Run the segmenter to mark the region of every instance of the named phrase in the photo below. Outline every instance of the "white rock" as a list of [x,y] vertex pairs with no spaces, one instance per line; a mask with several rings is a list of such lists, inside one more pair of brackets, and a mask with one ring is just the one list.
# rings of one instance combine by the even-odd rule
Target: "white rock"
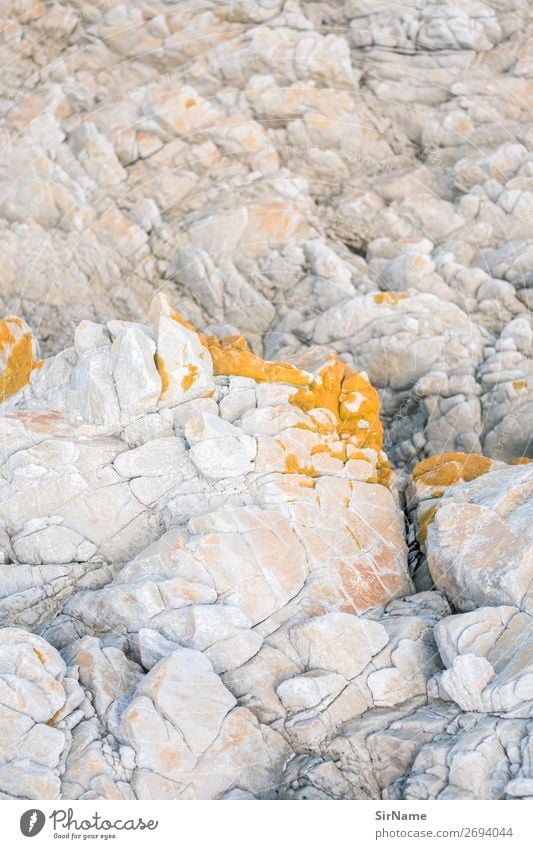
[[209,479],[215,480],[234,477],[248,473],[253,470],[253,464],[257,451],[257,444],[255,439],[244,434],[237,428],[210,413],[203,413],[198,416],[189,419],[185,428],[185,436],[191,447],[189,454],[192,461],[202,474]]

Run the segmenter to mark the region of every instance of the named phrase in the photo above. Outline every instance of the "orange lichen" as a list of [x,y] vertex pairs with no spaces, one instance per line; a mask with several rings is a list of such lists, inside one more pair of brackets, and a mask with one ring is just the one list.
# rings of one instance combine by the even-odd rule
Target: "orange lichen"
[[291,453],[286,456],[285,461],[285,469],[288,474],[296,474],[305,475],[312,478],[318,477],[319,473],[311,466],[300,465],[296,456],[297,455]]
[[438,505],[434,504],[425,511],[420,521],[417,536],[418,544],[424,545],[426,541],[428,528],[434,519]]
[[380,304],[396,305],[398,302],[409,298],[409,293],[401,292],[402,293],[397,293],[386,291],[382,292],[378,292],[374,294],[373,299],[375,303]]
[[[208,349],[213,361],[214,375],[237,376],[250,378],[257,382],[282,383],[298,389],[288,400],[311,418],[312,423],[302,422],[295,423],[294,427],[332,438],[332,442],[313,446],[310,453],[326,453],[344,463],[352,459],[361,459],[372,463],[368,456],[357,453],[356,449],[365,448],[380,452],[382,447],[383,430],[379,415],[380,403],[378,394],[365,375],[353,371],[335,355],[330,356],[323,368],[315,376],[287,362],[273,362],[264,360],[251,352],[243,336],[233,336],[222,339],[198,333],[199,340]],[[313,476],[319,475],[310,465],[300,470],[295,455],[288,455],[286,471]],[[387,462],[380,461],[375,480],[386,485],[391,482],[392,472]],[[164,393],[168,378],[161,358],[156,355],[156,364],[162,379]],[[195,328],[175,312],[171,312],[170,317],[195,333]],[[323,414],[313,415],[315,410],[330,410],[334,418]]]
[[513,381],[512,385],[515,390],[520,390],[528,388],[528,384],[527,380],[523,379],[521,380]]
[[476,454],[450,453],[433,456],[419,462],[414,468],[412,474],[415,482],[431,486],[449,486],[461,481],[470,481],[490,471],[492,467],[492,459]]
[[164,359],[163,357],[156,353],[154,356],[154,360],[156,367],[161,379],[162,385],[160,396],[161,398],[163,396],[168,388],[170,382],[170,378],[169,374],[166,369]]
[[343,442],[341,443],[335,443],[335,448],[333,445],[323,444],[316,445],[312,447],[310,453],[312,456],[320,453],[326,453],[334,459],[341,460],[344,464],[347,460],[347,444]]
[[193,107],[196,105],[196,101],[194,98],[190,98],[185,101],[185,107],[188,109]]
[[182,387],[184,391],[189,390],[195,381],[198,374],[198,367],[194,365],[190,364],[186,367],[188,368],[188,373],[182,379]]
[[337,429],[341,439],[355,438],[357,446],[381,450],[383,431],[379,415],[380,404],[378,394],[364,375],[354,372],[335,355],[308,386],[303,387],[289,399],[291,404],[297,406],[305,412],[320,408],[332,411],[338,421]]
[[45,664],[45,658],[43,654],[37,649],[33,646],[33,651],[43,665]]
[[335,424],[331,421],[319,421],[310,414],[313,423],[309,424],[301,422],[295,423],[292,427],[299,429],[305,430],[322,435],[331,435],[336,433],[336,429]]
[[13,317],[9,317],[4,321],[0,321],[0,357],[4,362],[4,369],[0,376],[0,403],[29,383],[33,362],[33,347],[30,331],[20,334],[20,330],[24,327],[23,320]]
[[272,362],[261,359],[247,349],[244,337],[236,336],[220,340],[212,336],[206,340],[208,349],[212,357],[215,375],[239,376],[253,378],[256,382],[283,383],[294,386],[304,386],[308,384],[311,376],[287,362]]
[[509,465],[519,465],[533,463],[533,459],[526,457],[518,457],[509,462]]
[[11,344],[15,341],[15,337],[13,335],[12,329],[10,325],[16,324],[18,319],[10,317],[3,321],[0,321],[0,352],[2,352],[7,346]]
[[[249,377],[259,382],[278,382],[300,387],[288,401],[312,417],[314,424],[298,423],[294,426],[323,435],[338,436],[333,445],[322,444],[311,449],[311,453],[326,453],[344,463],[351,458],[347,448],[365,447],[380,451],[382,446],[383,431],[379,415],[380,404],[378,394],[364,375],[354,372],[336,356],[332,356],[315,378],[288,363],[264,361],[248,350],[244,337],[232,337],[220,341],[214,337],[209,337],[207,344],[213,359],[215,374],[235,375]],[[320,421],[311,414],[318,409],[326,409],[334,414],[336,425],[330,421]],[[390,475],[381,475],[382,480],[390,480]],[[369,460],[365,455],[362,459]]]
[[364,451],[359,451],[353,450],[353,446],[348,446],[352,450],[347,450],[348,460],[361,460],[366,462],[370,462],[369,457]]
[[378,460],[377,471],[377,483],[389,487],[393,477],[393,471],[391,466],[388,460],[386,458]]
[[179,324],[197,334],[196,328],[189,322],[185,319],[177,312],[171,312],[169,317],[175,321]]

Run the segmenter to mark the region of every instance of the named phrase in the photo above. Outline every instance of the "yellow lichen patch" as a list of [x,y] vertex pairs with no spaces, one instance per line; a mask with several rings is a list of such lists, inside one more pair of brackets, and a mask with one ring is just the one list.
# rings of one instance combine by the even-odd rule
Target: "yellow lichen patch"
[[310,424],[299,422],[293,425],[294,428],[305,430],[318,434],[328,436],[336,433],[336,428],[334,423],[329,421],[319,421],[311,415],[310,417],[314,423]]
[[379,414],[380,408],[380,400],[377,392],[365,376],[359,373],[348,371],[344,378],[339,402],[341,429],[341,433],[356,436],[359,446],[381,451],[383,436],[383,430]]
[[16,317],[8,317],[8,318],[0,322],[0,351],[2,351],[9,345],[13,344],[15,340],[15,337],[13,333],[13,326],[20,329],[22,325],[21,320]]
[[283,383],[298,387],[307,385],[311,379],[309,375],[289,363],[265,361],[247,349],[244,337],[230,337],[226,339],[220,340],[212,336],[207,339],[207,346],[212,357],[215,375],[239,376],[253,378],[256,382]]
[[27,334],[17,341],[10,352],[4,373],[0,377],[0,402],[21,389],[28,384],[32,367],[33,357],[32,343],[30,334]]
[[185,107],[188,109],[193,107],[196,105],[196,101],[194,98],[190,98],[185,101]]
[[347,448],[347,453],[348,459],[353,460],[361,460],[367,462],[371,462],[371,461],[368,455],[365,451],[359,451],[353,450],[352,446],[350,451],[350,446],[348,443]]
[[388,487],[392,481],[393,473],[392,467],[386,458],[378,460],[377,471],[377,483],[382,485]]
[[4,321],[0,321],[0,403],[29,383],[33,362],[33,346],[30,330],[24,331],[24,323],[21,319],[10,317]]
[[[294,423],[293,427],[307,430],[330,439],[311,448],[311,454],[324,453],[344,463],[354,458],[372,462],[367,455],[357,455],[357,449],[363,448],[381,452],[383,436],[383,429],[379,415],[380,403],[378,394],[365,375],[353,371],[334,354],[316,376],[287,362],[273,362],[264,360],[251,352],[243,336],[233,336],[222,339],[198,333],[199,340],[209,351],[212,358],[214,375],[247,377],[257,382],[280,383],[295,387],[297,391],[288,399],[290,403],[304,412],[312,421]],[[288,455],[286,471],[315,477],[319,474],[312,466],[299,467],[295,455]],[[385,460],[380,466],[374,480],[385,485],[391,482],[392,471]],[[163,383],[163,394],[168,384],[168,376],[162,360],[156,354],[156,364]],[[195,328],[176,312],[169,312],[170,317],[195,333]],[[189,375],[182,382],[184,389],[188,388]],[[401,299],[401,294],[394,297]]]
[[326,453],[331,457],[345,463],[347,460],[347,446],[345,442],[338,442],[333,445],[323,444],[313,446],[310,452],[312,456],[320,453]]
[[175,321],[179,324],[197,334],[196,328],[189,322],[185,319],[177,312],[171,312],[169,317]]
[[424,545],[426,541],[428,528],[434,519],[438,505],[434,504],[425,511],[420,521],[417,537],[419,544]]
[[401,301],[409,298],[409,293],[401,292],[397,293],[385,291],[383,292],[378,292],[374,294],[373,299],[375,303],[380,304],[396,305],[397,303]]
[[519,465],[533,463],[533,459],[526,457],[518,457],[509,462],[509,465]]
[[346,365],[335,356],[319,373],[317,378],[307,384],[290,398],[290,403],[306,412],[317,409],[328,409],[333,413],[338,422],[340,422],[340,412],[339,403],[342,385],[345,373],[347,369]]
[[[310,451],[311,455],[322,453],[331,453],[331,447],[326,444],[317,444],[319,445],[312,446]],[[298,425],[294,426],[298,428]]]
[[195,381],[198,373],[198,367],[194,365],[190,364],[187,366],[188,372],[182,379],[182,387],[185,392],[190,389]]
[[37,649],[34,646],[33,651],[38,658],[40,662],[44,665],[45,663],[45,658],[43,654]]
[[312,478],[318,477],[319,473],[311,466],[300,465],[296,456],[297,455],[291,453],[286,456],[285,461],[285,469],[287,474],[296,474],[305,475]]
[[513,381],[512,385],[515,390],[519,391],[528,387],[528,381],[524,379],[522,380]]
[[289,399],[291,404],[297,406],[305,412],[321,408],[330,410],[337,419],[337,431],[342,440],[354,437],[357,447],[373,448],[381,451],[383,431],[379,415],[380,402],[378,394],[364,375],[354,372],[336,356],[331,358],[312,383],[301,389]]
[[449,486],[461,481],[470,481],[490,471],[492,467],[492,459],[476,454],[450,453],[430,457],[418,463],[414,468],[412,474],[416,482],[430,486]]
[[156,367],[161,379],[162,385],[160,396],[161,398],[163,396],[168,388],[170,381],[170,377],[166,369],[164,359],[163,357],[156,353],[154,356],[154,360]]

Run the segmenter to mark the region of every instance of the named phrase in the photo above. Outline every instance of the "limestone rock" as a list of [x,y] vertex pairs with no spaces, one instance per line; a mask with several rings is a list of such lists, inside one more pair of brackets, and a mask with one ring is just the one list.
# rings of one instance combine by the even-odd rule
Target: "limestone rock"
[[[308,1],[244,0],[226,7],[217,1],[205,13],[188,3],[164,16],[153,0],[133,0],[126,8],[60,0],[48,9],[20,13],[14,1],[3,8],[3,88],[0,226],[4,255],[0,311],[21,313],[42,339],[46,355],[62,349],[82,318],[101,324],[111,316],[141,322],[148,302],[158,292],[179,300],[183,315],[198,327],[224,326],[248,333],[256,352],[278,357],[329,334],[336,349],[364,366],[382,394],[389,452],[399,466],[445,450],[480,451],[503,460],[529,453],[520,424],[529,413],[526,376],[504,377],[510,370],[489,352],[509,325],[527,318],[531,305],[531,147],[527,79],[530,70],[527,3],[476,5],[406,3],[401,12],[392,4],[331,3],[327,9]],[[120,376],[115,417],[124,404],[149,408],[180,396],[199,397],[212,379],[186,326],[169,348],[165,339],[169,313],[163,308],[154,324],[162,359],[154,373],[150,341],[135,334],[113,342],[113,353],[102,351],[99,369],[108,371],[109,355]],[[396,295],[410,292],[409,306],[375,311],[372,345],[353,324],[367,297]],[[78,61],[85,42],[91,43],[90,79]],[[129,385],[128,360],[139,373]],[[448,334],[457,329],[459,345]]]
[[0,790],[5,797],[35,799],[55,799],[60,797],[61,788],[60,775],[62,762],[69,749],[71,739],[70,728],[81,720],[81,711],[76,710],[84,699],[84,694],[74,677],[68,677],[65,664],[58,652],[43,639],[16,628],[3,628],[0,652],[0,726],[2,730],[0,749]]
[[[364,617],[411,591],[400,514],[391,489],[392,475],[383,450],[378,396],[364,374],[355,373],[327,349],[315,348],[293,362],[266,362],[248,350],[242,339],[222,341],[195,332],[160,298],[154,308],[163,336],[140,324],[83,322],[75,332],[75,348],[46,361],[22,394],[13,395],[2,408],[4,459],[2,493],[5,556],[2,606],[5,622],[35,629],[58,649],[79,678],[84,704],[62,760],[62,780],[45,793],[83,798],[216,798],[236,791],[268,796],[293,751],[322,745],[345,722],[376,704],[395,704],[425,690],[428,674],[436,668],[427,653],[433,645],[424,616],[401,627]],[[200,363],[209,381],[168,394],[154,379],[161,346]],[[117,366],[127,351],[131,341],[129,369]],[[413,678],[394,693],[398,676]],[[427,664],[427,674],[417,674],[416,663]]]
[[[0,607],[4,693],[0,796],[85,800],[150,798],[493,799],[533,797],[530,670],[531,546],[533,199],[530,8],[524,0],[500,3],[273,0],[190,2],[55,0],[54,4],[4,0],[1,13],[0,236],[2,247],[0,346]],[[25,697],[23,711],[8,705],[17,691]]]
[[[448,486],[445,476],[446,467],[440,466],[442,495],[418,510],[424,524],[425,544],[430,575],[438,588],[443,590],[451,603],[458,611],[470,611],[479,607],[505,605],[515,606],[527,613],[532,611],[531,587],[533,556],[528,530],[531,514],[531,497],[533,490],[533,465],[529,463],[514,465],[497,464],[492,469],[490,461],[485,467],[486,471],[477,477],[471,472],[467,479]],[[432,483],[437,484],[440,470],[437,466]]]
[[513,607],[499,606],[478,609],[472,612],[450,617],[438,623],[434,632],[442,659],[448,668],[435,678],[435,682],[440,698],[453,699],[463,710],[481,713],[493,713],[513,717],[528,718],[531,714],[533,695],[533,667],[530,642],[532,634],[530,616]]

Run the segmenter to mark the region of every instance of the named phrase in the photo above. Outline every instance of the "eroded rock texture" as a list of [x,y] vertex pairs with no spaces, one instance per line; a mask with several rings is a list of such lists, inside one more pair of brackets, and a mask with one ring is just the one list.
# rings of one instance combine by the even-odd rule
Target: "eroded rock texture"
[[23,798],[282,798],[533,798],[531,617],[533,584],[531,426],[533,418],[531,41],[526,0],[389,3],[363,0],[214,0],[201,6],[191,0],[54,0],[4,0],[0,14],[0,245],[0,525],[0,796]]
[[531,454],[530,429],[521,425],[532,413],[530,293],[532,256],[531,45],[527,1],[429,3],[412,0],[402,4],[361,0],[248,0],[211,3],[103,0],[44,3],[7,0],[2,5],[2,68],[0,188],[0,235],[3,250],[0,313],[22,315],[36,331],[46,355],[66,347],[79,320],[141,319],[155,291],[165,291],[195,326],[235,328],[247,335],[255,351],[279,360],[309,344],[331,345],[356,370],[365,369],[382,396],[388,452],[399,467],[442,451],[480,452],[504,460]]
[[76,328],[73,347],[34,366],[27,386],[2,404],[1,583],[0,719],[2,726],[0,788],[5,797],[56,798],[494,798],[529,795],[528,723],[533,702],[531,655],[531,547],[526,528],[531,519],[532,464],[509,465],[474,455],[443,455],[416,466],[408,499],[419,529],[420,553],[413,584],[395,476],[383,451],[378,395],[363,373],[352,372],[331,350],[314,347],[286,362],[265,362],[247,348],[241,336],[222,341],[198,333],[160,297],[152,305],[149,325],[113,320],[104,325],[85,321]]

